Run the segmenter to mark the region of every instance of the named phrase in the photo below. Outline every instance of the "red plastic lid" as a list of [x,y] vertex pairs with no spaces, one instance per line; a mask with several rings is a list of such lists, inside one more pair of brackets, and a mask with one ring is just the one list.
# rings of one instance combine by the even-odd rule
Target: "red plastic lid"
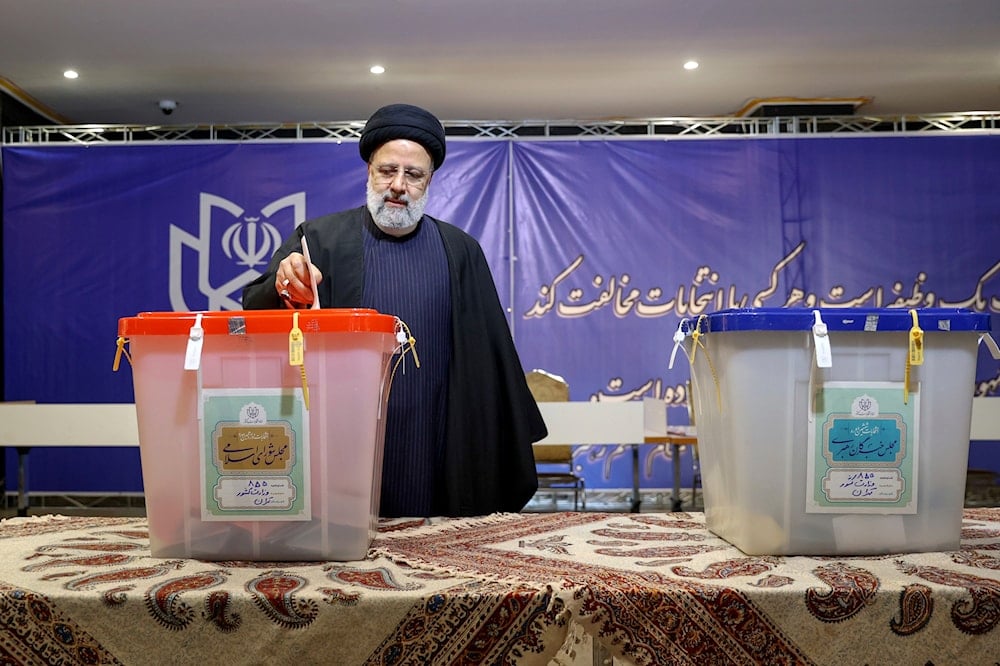
[[304,334],[341,332],[378,333],[394,333],[396,326],[396,317],[374,311],[373,309],[357,309],[273,310],[190,312],[142,312],[136,316],[119,319],[118,336],[128,337],[147,335],[188,335],[199,313],[202,317],[201,324],[205,335],[225,335],[287,333],[292,329],[294,313],[298,313],[298,325]]

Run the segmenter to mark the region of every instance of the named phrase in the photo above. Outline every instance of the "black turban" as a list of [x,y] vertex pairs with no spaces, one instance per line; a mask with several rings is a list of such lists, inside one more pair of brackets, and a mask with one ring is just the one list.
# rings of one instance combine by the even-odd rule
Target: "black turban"
[[439,120],[429,112],[419,107],[406,104],[395,104],[381,107],[370,117],[362,131],[359,146],[361,156],[367,163],[373,152],[386,142],[398,139],[407,139],[418,143],[424,147],[433,160],[434,168],[438,169],[444,161],[446,152],[445,131]]

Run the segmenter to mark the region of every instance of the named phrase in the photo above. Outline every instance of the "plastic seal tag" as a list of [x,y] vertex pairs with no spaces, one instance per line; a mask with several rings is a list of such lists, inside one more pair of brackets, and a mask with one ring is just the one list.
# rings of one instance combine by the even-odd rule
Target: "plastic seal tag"
[[817,309],[813,311],[815,321],[812,328],[812,332],[815,349],[816,366],[820,368],[828,368],[832,367],[832,354],[827,325],[822,321],[821,314]]
[[409,345],[409,348],[413,356],[414,362],[415,367],[419,369],[420,366],[419,359],[415,346],[416,340],[411,334],[407,341]]
[[993,359],[996,360],[1000,360],[1000,347],[996,341],[989,332],[987,332],[980,336],[980,341],[985,344],[990,352]]
[[910,310],[912,319],[912,326],[909,332],[909,344],[908,357],[910,365],[922,365],[924,360],[924,342],[923,338],[924,332],[919,326],[917,312],[914,308]]
[[123,354],[131,366],[131,359],[129,354],[125,347],[127,340],[124,336],[118,336],[116,344],[116,352],[113,364],[113,371],[117,372],[120,365],[120,360]]
[[310,400],[308,384],[304,359],[304,338],[301,330],[299,327],[299,311],[293,311],[293,325],[289,335],[289,366],[299,366],[301,378],[303,397],[303,402],[307,412],[310,408]]
[[415,346],[416,340],[413,336],[408,327],[402,320],[397,317],[395,335],[397,341],[400,346],[400,361],[408,350],[413,356],[414,363],[415,367],[419,369],[420,365]]
[[677,328],[673,335],[673,340],[674,344],[669,358],[668,369],[673,369],[675,359],[677,351],[683,344],[687,336],[684,330],[684,327],[687,321],[687,318],[683,318],[679,323]]
[[197,313],[195,321],[189,332],[189,337],[187,342],[184,365],[184,369],[196,371],[200,369],[200,363],[204,339],[204,331],[201,325],[203,313]]
[[923,331],[919,327],[917,310],[910,309],[912,324],[908,337],[908,352],[904,369],[904,382],[903,387],[904,393],[903,400],[904,404],[908,404],[908,398],[910,390],[911,378],[911,366],[923,365],[923,349],[924,345],[923,336]]
[[298,324],[299,314],[297,311],[293,313],[293,326],[289,334],[289,366],[302,366],[304,362],[304,348],[302,332]]

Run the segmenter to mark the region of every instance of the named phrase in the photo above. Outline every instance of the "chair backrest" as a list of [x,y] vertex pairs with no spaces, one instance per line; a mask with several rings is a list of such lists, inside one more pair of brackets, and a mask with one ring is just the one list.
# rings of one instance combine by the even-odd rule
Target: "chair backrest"
[[569,390],[568,383],[561,377],[539,369],[533,369],[525,375],[530,390],[536,401],[541,402],[563,402],[569,400]]
[[[526,373],[526,379],[530,391],[537,402],[565,402],[569,400],[569,390],[568,383],[561,377],[540,369],[534,369]],[[572,446],[568,444],[547,444],[534,446],[535,459],[537,463],[563,463],[572,464]]]

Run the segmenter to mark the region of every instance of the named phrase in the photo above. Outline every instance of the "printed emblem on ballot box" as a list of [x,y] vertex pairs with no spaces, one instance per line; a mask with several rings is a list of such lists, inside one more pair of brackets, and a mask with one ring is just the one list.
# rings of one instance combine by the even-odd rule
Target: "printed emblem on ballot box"
[[810,414],[810,442],[808,464],[807,512],[830,513],[915,513],[917,502],[917,416],[919,412],[919,387],[907,400],[903,399],[903,384],[891,382],[826,382],[815,389]]
[[308,418],[304,409],[301,389],[203,389],[201,398],[204,417],[202,452],[203,493],[202,520],[310,520],[308,480]]

